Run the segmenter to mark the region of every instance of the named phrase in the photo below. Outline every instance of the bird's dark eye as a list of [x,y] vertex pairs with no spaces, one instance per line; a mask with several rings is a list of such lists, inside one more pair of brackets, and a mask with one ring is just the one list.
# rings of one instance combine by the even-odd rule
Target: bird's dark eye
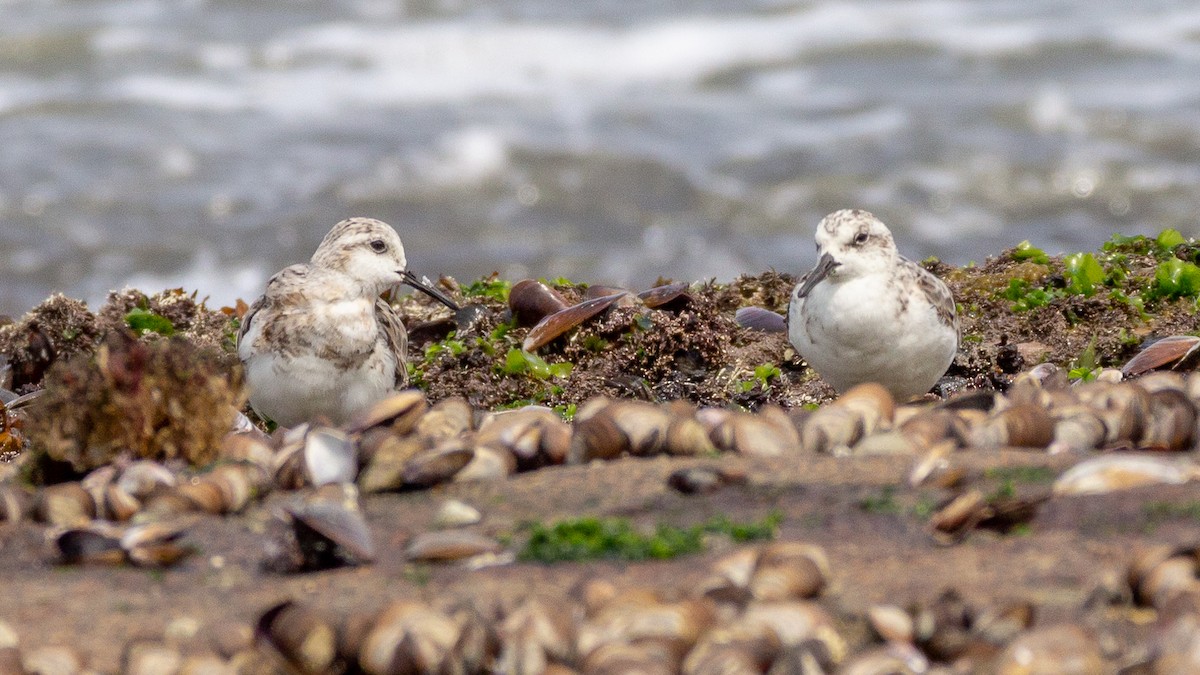
[[860,232],[856,234],[853,241],[855,245],[861,245],[866,243],[869,237],[868,232]]
[[378,253],[382,253],[387,250],[387,243],[380,239],[377,239],[370,242],[370,246],[372,250]]

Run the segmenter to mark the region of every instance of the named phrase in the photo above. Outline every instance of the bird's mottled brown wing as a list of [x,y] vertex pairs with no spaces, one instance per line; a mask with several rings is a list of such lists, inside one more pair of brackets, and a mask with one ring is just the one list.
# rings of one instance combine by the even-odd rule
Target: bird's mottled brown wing
[[404,325],[391,305],[381,298],[376,301],[376,317],[386,339],[388,346],[396,356],[395,387],[399,389],[406,387],[409,381],[407,369],[407,334]]
[[957,318],[954,299],[947,285],[924,268],[917,266],[917,283],[935,310],[940,322],[947,326],[952,326],[958,333],[959,323]]

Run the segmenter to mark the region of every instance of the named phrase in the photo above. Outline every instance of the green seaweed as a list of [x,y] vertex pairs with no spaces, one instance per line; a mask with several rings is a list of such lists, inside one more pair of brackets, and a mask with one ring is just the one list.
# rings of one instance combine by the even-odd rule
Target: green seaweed
[[135,307],[126,314],[124,318],[127,325],[138,335],[143,335],[147,333],[155,333],[169,337],[175,333],[175,328],[171,321],[165,317],[140,307]]
[[776,510],[759,521],[743,523],[733,521],[722,515],[691,527],[678,527],[660,523],[648,534],[637,530],[627,519],[586,517],[563,520],[552,524],[532,523],[527,525],[530,531],[529,539],[519,555],[520,560],[547,563],[601,559],[615,559],[632,561],[668,559],[703,551],[706,535],[719,534],[739,542],[774,538],[783,515]]

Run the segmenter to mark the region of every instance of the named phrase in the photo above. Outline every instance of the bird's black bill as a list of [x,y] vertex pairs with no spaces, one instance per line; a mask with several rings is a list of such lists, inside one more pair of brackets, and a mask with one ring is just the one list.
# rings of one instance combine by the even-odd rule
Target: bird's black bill
[[458,312],[460,307],[457,303],[446,295],[415,276],[411,271],[406,270],[402,274],[403,282],[416,289],[423,292],[449,308],[453,311]]
[[814,269],[807,274],[796,294],[796,298],[805,298],[819,282],[826,278],[829,273],[840,264],[828,253],[823,253]]

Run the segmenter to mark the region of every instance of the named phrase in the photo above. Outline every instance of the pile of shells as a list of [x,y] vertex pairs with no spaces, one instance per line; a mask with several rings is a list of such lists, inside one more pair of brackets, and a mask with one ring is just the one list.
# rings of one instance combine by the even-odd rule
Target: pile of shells
[[[1093,630],[1073,624],[1035,625],[1035,607],[1023,601],[974,606],[952,589],[906,608],[876,604],[857,617],[831,610],[822,595],[835,582],[825,552],[819,546],[792,541],[735,550],[712,563],[707,580],[681,588],[621,586],[601,576],[582,579],[568,596],[535,592],[487,609],[460,601],[394,600],[375,610],[335,616],[307,602],[287,600],[265,609],[250,626],[229,622],[207,628],[185,618],[172,620],[161,639],[139,638],[125,645],[121,672],[135,674],[168,672],[363,673],[528,673],[616,675],[630,672],[699,675],[726,673],[817,673],[1026,672],[1103,673],[1110,665]],[[1156,552],[1135,562],[1130,579],[1140,600],[1178,606],[1186,595],[1193,604],[1165,627],[1154,658],[1155,672],[1189,672],[1197,665],[1183,648],[1194,643],[1200,623],[1195,612],[1195,551]],[[10,672],[48,672],[49,664],[65,664],[80,672],[85,659],[67,646],[22,650],[16,632],[0,623],[0,664]],[[1162,565],[1185,568],[1188,574],[1154,573]],[[1173,583],[1176,591],[1160,597],[1142,593],[1163,593]]]
[[[766,406],[755,414],[720,408],[699,408],[681,401],[662,404],[597,397],[581,406],[571,424],[548,408],[534,406],[492,413],[477,412],[462,398],[445,399],[431,406],[419,390],[402,391],[376,404],[344,428],[303,425],[267,437],[246,424],[223,438],[217,465],[202,474],[146,460],[119,462],[93,471],[80,481],[48,485],[33,493],[11,481],[0,482],[0,519],[11,522],[32,518],[65,531],[115,523],[166,522],[196,513],[236,514],[273,489],[293,490],[343,485],[335,499],[309,495],[282,513],[290,543],[268,568],[301,570],[369,561],[373,556],[356,495],[424,488],[451,481],[493,480],[546,466],[610,460],[625,456],[705,456],[720,451],[763,457],[815,452],[847,456],[898,454],[916,458],[909,483],[955,486],[950,458],[955,450],[1014,447],[1081,455],[1085,460],[1063,474],[1053,487],[1056,494],[1089,494],[1155,483],[1185,483],[1200,476],[1196,463],[1181,451],[1192,449],[1200,435],[1200,373],[1152,372],[1134,381],[1118,381],[1120,372],[1109,371],[1096,381],[1070,386],[1062,369],[1045,364],[1018,376],[1008,393],[974,392],[937,403],[898,404],[876,383],[857,386],[815,412]],[[1040,498],[999,505],[972,490],[958,495],[933,517],[933,530],[947,541],[956,541],[975,526],[1005,528],[1030,519]],[[681,491],[702,491],[708,483],[738,482],[720,475],[673,478]],[[336,539],[319,545],[336,551],[333,558],[314,558],[306,552],[315,533]],[[1111,450],[1154,450],[1142,454]]]

